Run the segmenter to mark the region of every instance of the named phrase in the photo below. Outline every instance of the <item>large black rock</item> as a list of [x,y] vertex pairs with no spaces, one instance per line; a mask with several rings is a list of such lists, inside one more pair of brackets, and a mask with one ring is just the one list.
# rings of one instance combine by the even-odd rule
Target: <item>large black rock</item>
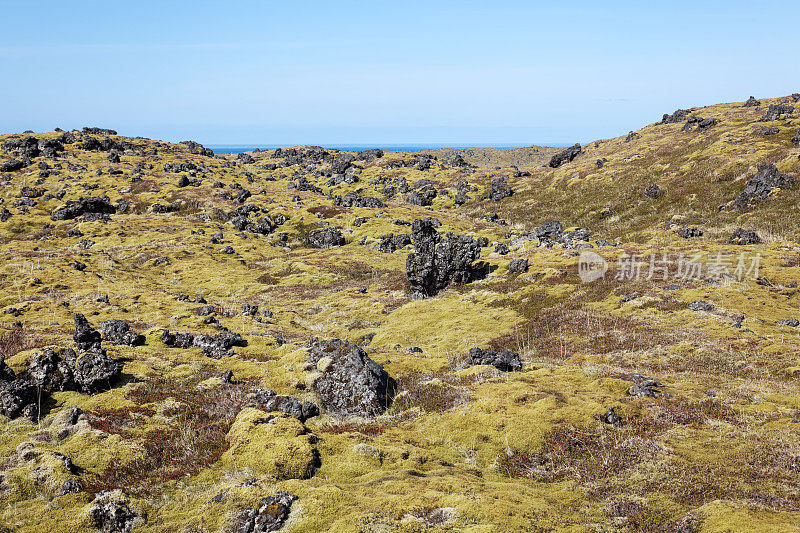
[[566,163],[570,162],[582,152],[580,143],[576,143],[576,144],[566,149],[552,157],[548,165],[552,168],[557,168]]
[[507,350],[500,352],[473,347],[469,352],[468,359],[469,364],[474,365],[490,365],[502,371],[510,372],[513,371],[518,371],[522,369],[522,362],[518,353]]
[[740,209],[748,207],[753,201],[765,199],[773,189],[778,188],[784,189],[789,188],[796,183],[795,179],[779,171],[774,163],[764,163],[758,165],[758,170],[756,176],[748,180],[743,191],[738,195],[734,201],[734,205]]
[[412,226],[411,240],[414,245],[414,251],[408,255],[406,263],[406,273],[412,296],[418,298],[434,296],[452,283],[461,284],[485,277],[485,265],[472,265],[480,256],[480,247],[477,241],[470,236],[456,235],[449,233],[443,238],[436,232],[434,219],[416,219]]
[[760,120],[765,122],[770,121],[774,121],[779,120],[782,115],[789,115],[793,113],[794,107],[788,104],[770,104],[766,113]]
[[116,212],[116,208],[104,197],[83,197],[77,200],[68,201],[66,206],[55,211],[50,217],[54,220],[66,220],[73,219],[88,213],[101,214],[112,214]]
[[145,340],[144,335],[134,333],[130,330],[130,326],[124,321],[116,319],[100,322],[100,327],[106,340],[113,342],[119,345],[123,345],[136,346],[144,344]]
[[329,248],[345,245],[345,239],[340,230],[334,227],[328,227],[310,233],[308,237],[308,241],[313,247],[320,248]]
[[388,374],[381,365],[370,359],[363,349],[349,342],[338,339],[326,340],[312,339],[307,345],[309,353],[308,361],[316,366],[320,373],[313,385],[325,408],[333,414],[342,417],[351,416],[372,417],[382,414],[389,406],[396,391],[396,382]]

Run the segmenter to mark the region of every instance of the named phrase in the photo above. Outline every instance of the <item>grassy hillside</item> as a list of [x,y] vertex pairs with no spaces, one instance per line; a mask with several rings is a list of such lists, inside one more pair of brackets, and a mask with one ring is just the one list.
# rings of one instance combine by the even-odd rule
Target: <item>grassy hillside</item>
[[[42,153],[25,161],[18,140],[64,139],[64,132],[0,135],[0,165],[19,160],[24,167],[0,173],[0,355],[18,376],[43,349],[73,347],[73,314],[82,312],[93,326],[118,318],[146,337],[143,346],[102,343],[109,356],[125,364],[121,375],[96,395],[66,390],[40,394],[38,417],[0,418],[0,531],[93,531],[100,524],[91,514],[103,498],[112,498],[137,516],[134,531],[229,531],[237,527],[239,513],[280,490],[297,496],[284,531],[790,531],[800,522],[800,376],[798,328],[778,323],[799,318],[797,284],[800,273],[800,185],[774,189],[744,207],[733,202],[766,162],[790,178],[800,179],[800,148],[791,142],[800,127],[800,104],[785,96],[743,108],[742,102],[695,108],[690,114],[719,123],[682,132],[686,122],[648,125],[629,135],[589,143],[574,160],[552,169],[547,162],[561,149],[434,151],[428,170],[416,153],[393,153],[350,161],[334,150],[299,147],[296,156],[274,151],[213,157],[196,146],[77,131],[52,158]],[[327,410],[306,421],[253,408],[248,394],[258,387],[320,404],[305,344],[311,337],[338,338],[358,344],[397,381],[397,393],[385,413],[373,418],[338,418]],[[485,237],[480,259],[488,265],[485,279],[452,286],[431,298],[412,299],[405,271],[411,244],[389,253],[375,249],[385,235],[411,233],[409,223],[429,216],[442,222],[437,232]],[[169,347],[162,341],[162,330],[214,334],[226,329],[242,335],[247,344],[216,360],[196,348]],[[517,351],[525,365],[518,373],[468,363],[472,347]],[[54,221],[52,213],[86,196],[105,197],[116,212]],[[589,239],[546,246],[531,232],[555,219],[567,229],[587,228]],[[610,264],[605,278],[584,284],[577,269],[587,243]],[[309,235],[327,226],[339,228],[346,244],[322,249],[311,246]],[[711,264],[752,267],[756,257],[760,269],[740,277],[715,276]],[[348,207],[336,199],[350,193],[380,199],[386,207]],[[427,207],[407,202],[422,179],[437,193]],[[269,231],[238,227],[236,219],[252,205],[251,223],[269,216]],[[727,244],[739,227],[757,232],[760,244]],[[761,122],[771,104],[793,105],[795,112]],[[488,197],[500,177],[514,193],[496,201]],[[688,257],[701,263],[701,275],[678,275]],[[527,271],[509,273],[510,261],[525,258]],[[646,277],[655,259],[669,274]],[[626,275],[621,266],[640,266],[641,277]],[[77,490],[62,495],[65,480],[78,482]],[[703,235],[685,239],[680,232],[691,227]],[[244,305],[258,305],[256,315],[243,312]],[[456,206],[459,189],[469,198]]]

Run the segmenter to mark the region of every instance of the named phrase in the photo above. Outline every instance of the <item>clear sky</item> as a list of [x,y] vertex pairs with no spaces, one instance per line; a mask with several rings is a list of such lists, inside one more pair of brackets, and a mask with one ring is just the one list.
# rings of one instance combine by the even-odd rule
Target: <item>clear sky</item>
[[172,140],[192,139],[208,144],[288,143],[475,143],[564,144],[620,135],[654,121],[677,108],[800,92],[799,1],[786,1],[560,1],[296,1],[64,1],[0,0],[0,131],[47,130],[95,125],[119,130],[120,134]]

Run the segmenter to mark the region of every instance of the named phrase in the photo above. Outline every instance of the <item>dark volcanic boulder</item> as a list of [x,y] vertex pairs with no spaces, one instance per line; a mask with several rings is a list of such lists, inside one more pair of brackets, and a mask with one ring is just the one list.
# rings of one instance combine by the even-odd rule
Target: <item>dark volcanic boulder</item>
[[800,128],[798,128],[795,134],[791,139],[792,144],[795,146],[800,146]]
[[47,348],[42,352],[34,354],[31,358],[28,365],[28,377],[32,383],[43,390],[50,392],[57,391],[75,390],[74,371],[77,356],[71,348],[65,348],[59,356],[52,348]]
[[761,242],[761,238],[757,234],[755,231],[750,230],[746,230],[742,228],[737,228],[733,233],[729,239],[728,244],[742,245],[757,244]]
[[258,507],[253,509],[246,509],[241,511],[235,522],[235,533],[260,533],[277,531],[281,529],[289,516],[292,504],[299,497],[286,492],[280,491],[273,495],[262,499],[259,503]]
[[659,186],[656,184],[651,184],[646,187],[644,192],[644,196],[654,199],[657,199],[661,197],[663,193]]
[[381,414],[387,409],[393,398],[396,391],[396,383],[380,365],[368,357],[363,349],[349,342],[338,339],[326,340],[312,339],[307,345],[309,353],[308,360],[311,364],[316,365],[319,375],[315,378],[313,387],[320,397],[325,408],[333,414],[342,417],[350,416],[373,417]]
[[368,163],[370,163],[376,159],[382,158],[384,154],[383,150],[376,148],[371,149],[367,149],[357,153],[356,159],[365,161]]
[[74,370],[74,379],[78,390],[88,394],[93,394],[111,388],[111,383],[121,372],[123,364],[107,357],[105,353],[95,352],[88,352],[80,357],[77,361]]
[[386,204],[377,198],[373,197],[364,197],[354,192],[349,192],[343,197],[335,197],[333,204],[345,207],[357,207],[380,208],[386,207]]
[[84,134],[88,134],[105,135],[105,136],[112,135],[117,135],[117,131],[112,129],[101,128],[95,127],[83,127],[82,131]]
[[10,159],[2,164],[0,167],[0,172],[13,172],[22,169],[27,165],[24,162],[16,159]]
[[93,328],[84,315],[80,313],[74,315],[75,331],[73,338],[76,343],[79,352],[96,351],[101,351],[101,336],[99,332]]
[[239,333],[235,333],[228,331],[221,332],[214,336],[201,334],[178,332],[173,334],[166,330],[162,332],[161,338],[165,345],[172,347],[182,348],[199,347],[205,356],[215,359],[219,359],[223,357],[235,355],[231,348],[235,346],[245,346],[248,344]]
[[449,233],[444,239],[436,232],[434,219],[416,219],[412,226],[411,240],[414,245],[414,251],[408,255],[406,263],[406,273],[412,297],[419,298],[434,296],[452,283],[467,283],[485,276],[485,267],[481,265],[473,266],[474,262],[480,257],[480,247],[477,241],[470,236],[460,236]]
[[491,186],[491,189],[489,193],[489,198],[495,201],[498,201],[513,195],[513,189],[508,185],[506,176],[493,179]]
[[582,152],[580,143],[576,143],[575,145],[566,149],[552,157],[548,165],[552,168],[557,168],[566,163],[570,162]]
[[77,200],[68,201],[66,206],[55,211],[50,217],[54,220],[70,220],[89,213],[100,214],[112,214],[116,212],[116,208],[104,197],[83,197]]
[[661,121],[656,124],[668,124],[679,123],[685,120],[689,115],[691,111],[683,109],[677,109],[674,113],[670,114],[664,114]]
[[794,107],[790,105],[786,104],[770,104],[766,113],[760,120],[765,122],[770,121],[775,121],[780,119],[782,115],[789,115],[793,113]]
[[529,265],[528,259],[524,258],[518,258],[510,261],[508,268],[508,273],[515,274],[527,272]]
[[333,174],[344,174],[351,167],[353,162],[356,158],[352,154],[346,153],[342,153],[337,156],[331,164],[331,169],[330,169]]
[[22,379],[15,379],[7,381],[0,379],[0,413],[9,418],[15,418],[24,416],[35,422],[38,418],[38,411],[37,404],[38,396],[36,387],[27,381]]
[[743,209],[749,206],[754,200],[761,200],[767,197],[773,189],[778,188],[784,189],[789,188],[796,183],[795,179],[778,171],[774,163],[758,164],[758,170],[756,176],[748,180],[742,193],[739,194],[734,201],[734,205],[739,209]]
[[692,131],[696,126],[698,131],[704,131],[715,125],[719,123],[719,120],[715,118],[704,118],[697,116],[690,116],[685,124],[682,129],[683,132],[687,132]]
[[436,189],[433,185],[428,184],[417,190],[414,190],[407,195],[407,202],[410,204],[420,206],[431,206],[438,193]]
[[522,362],[518,353],[512,352],[508,349],[501,352],[497,352],[474,347],[469,351],[468,360],[469,364],[474,365],[490,365],[502,371],[510,372],[513,371],[518,371],[522,369]]
[[252,402],[254,406],[264,411],[278,411],[291,415],[303,422],[308,419],[319,415],[319,409],[317,405],[311,402],[302,401],[290,396],[276,394],[274,391],[257,389],[251,394]]
[[136,346],[144,344],[145,340],[144,335],[134,333],[130,330],[130,326],[125,322],[121,320],[114,319],[106,321],[100,323],[100,327],[106,340],[114,342],[115,344],[122,345]]
[[345,243],[345,239],[340,230],[334,227],[329,227],[312,232],[308,237],[309,244],[316,248],[330,248],[338,246],[343,246]]
[[756,107],[760,106],[761,102],[753,97],[754,96],[750,96],[748,100],[743,104],[743,107]]
[[112,492],[104,492],[98,493],[89,511],[89,515],[92,521],[92,525],[96,528],[108,533],[131,533],[136,525],[143,519],[128,506],[124,498],[119,498]]
[[682,226],[676,231],[680,236],[685,239],[696,238],[700,237],[704,234],[699,228],[693,227]]
[[554,243],[560,240],[563,233],[563,225],[558,221],[549,221],[538,227],[534,232],[535,236],[539,239],[542,244]]
[[392,253],[399,249],[401,249],[408,245],[412,242],[409,234],[389,234],[381,237],[381,241],[375,246],[375,249],[384,253]]
[[182,141],[180,144],[187,146],[187,151],[192,154],[201,155],[209,157],[214,157],[214,152],[210,149],[206,148],[202,145],[194,141]]

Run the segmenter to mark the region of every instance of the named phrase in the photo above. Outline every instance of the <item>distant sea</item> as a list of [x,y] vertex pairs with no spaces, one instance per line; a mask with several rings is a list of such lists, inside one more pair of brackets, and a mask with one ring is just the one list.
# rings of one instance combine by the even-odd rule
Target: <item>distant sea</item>
[[[323,144],[322,147],[332,149],[347,151],[361,151],[375,148],[379,148],[385,151],[414,151],[431,150],[443,148],[461,149],[474,148],[498,148],[502,149],[515,148],[520,148],[531,145],[513,144],[484,144],[479,143],[475,144],[365,144],[345,144],[335,145]],[[252,151],[258,148],[263,150],[281,148],[286,148],[297,145],[277,144],[267,144],[263,145],[204,145],[211,149],[217,154],[222,154],[239,153]]]

